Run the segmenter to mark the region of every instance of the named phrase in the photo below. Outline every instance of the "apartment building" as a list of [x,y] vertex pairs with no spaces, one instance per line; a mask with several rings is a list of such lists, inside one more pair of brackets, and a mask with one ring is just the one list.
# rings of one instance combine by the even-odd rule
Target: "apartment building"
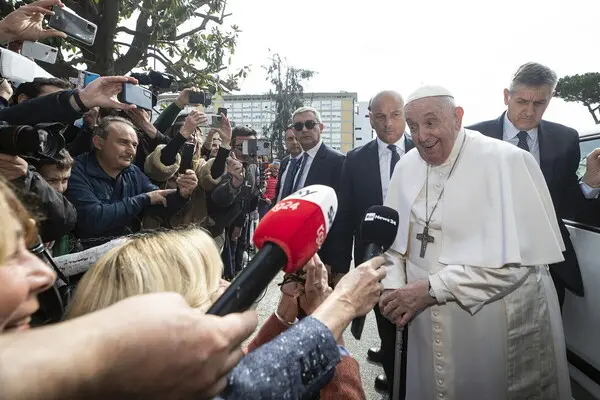
[[[357,100],[357,93],[341,92],[337,93],[304,93],[304,104],[316,108],[320,112],[324,128],[322,135],[323,141],[331,147],[344,153],[355,147],[354,133],[355,129],[354,123]],[[220,106],[228,109],[228,117],[238,126],[249,126],[261,134],[266,131],[275,117],[275,102],[269,99],[269,95],[234,95],[229,94],[221,96],[214,96],[212,109],[216,110]],[[172,101],[176,98],[176,94],[164,94],[159,96],[159,104]]]

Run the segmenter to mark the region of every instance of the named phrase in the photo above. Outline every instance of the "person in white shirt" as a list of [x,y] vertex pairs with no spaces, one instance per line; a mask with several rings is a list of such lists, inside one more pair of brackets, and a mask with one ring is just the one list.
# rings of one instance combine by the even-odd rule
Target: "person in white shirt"
[[451,92],[439,86],[424,86],[408,97],[405,108],[406,120],[417,150],[410,152],[396,164],[385,204],[399,213],[398,232],[394,243],[385,255],[388,275],[382,281],[385,289],[379,305],[383,315],[408,331],[406,399],[441,399],[446,400],[571,399],[569,376],[559,303],[550,275],[548,265],[562,260],[564,247],[555,212],[545,179],[533,155],[517,147],[462,127],[463,108],[456,106]]
[[[369,105],[370,122],[377,135],[375,139],[366,144],[347,153],[342,174],[338,211],[335,224],[336,228],[330,235],[335,242],[335,247],[338,251],[338,256],[331,268],[336,275],[348,273],[354,252],[354,265],[364,262],[365,252],[365,244],[360,237],[360,225],[368,208],[374,205],[382,205],[387,194],[393,170],[396,164],[415,145],[405,132],[404,101],[399,92],[387,90],[374,95]],[[392,393],[391,381],[393,376],[396,332],[395,325],[380,314],[379,306],[374,309],[382,347],[370,349],[367,354],[368,361],[383,364],[385,373],[378,376],[375,381],[375,388],[380,391]]]

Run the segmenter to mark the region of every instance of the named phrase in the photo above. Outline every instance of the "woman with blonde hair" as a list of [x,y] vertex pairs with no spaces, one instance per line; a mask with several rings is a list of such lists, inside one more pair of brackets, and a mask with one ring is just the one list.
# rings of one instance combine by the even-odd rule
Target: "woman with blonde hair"
[[219,293],[222,269],[222,264],[220,256],[211,237],[199,229],[180,230],[155,232],[136,235],[119,247],[113,249],[100,259],[84,276],[79,284],[68,311],[67,318],[72,318],[105,308],[121,300],[135,295],[159,292],[175,292],[181,294],[190,306],[205,312],[216,299]]
[[[186,229],[137,235],[121,246],[110,251],[84,275],[80,282],[67,314],[67,318],[73,318],[105,308],[123,299],[145,293],[162,292],[176,292],[183,296],[190,305],[201,311],[206,311],[228,285],[221,277],[223,266],[218,250],[210,235],[199,229]],[[364,276],[368,266],[358,267],[349,274],[344,282],[340,281],[333,295],[327,284],[327,271],[316,255],[306,266],[306,289],[296,292],[302,298],[293,298],[286,294],[289,290],[283,291],[279,307],[264,324],[248,348],[252,351],[271,341],[296,323],[297,304],[303,305],[315,319],[328,328],[332,339],[343,345],[342,332],[353,317],[370,310],[379,297],[380,277]],[[336,399],[343,393],[343,398],[364,399],[357,362],[347,352],[340,350],[341,362],[336,366],[334,378],[321,391],[321,399]],[[352,313],[339,313],[334,310],[348,309],[348,304],[356,305]],[[240,390],[241,381],[235,380],[237,388],[232,391]],[[307,317],[307,324],[316,323]]]

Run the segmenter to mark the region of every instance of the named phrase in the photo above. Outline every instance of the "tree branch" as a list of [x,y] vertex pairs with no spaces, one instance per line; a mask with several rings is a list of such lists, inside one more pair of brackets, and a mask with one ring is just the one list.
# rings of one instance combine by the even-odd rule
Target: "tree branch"
[[149,0],[145,0],[142,5],[140,14],[137,19],[135,31],[137,32],[134,36],[128,51],[122,56],[115,61],[115,73],[122,74],[126,73],[133,69],[143,57],[152,39],[152,31],[154,30],[154,26],[148,26],[148,21],[150,17],[149,8]]
[[134,36],[142,33],[131,29],[126,27],[127,26],[121,26],[116,29],[116,33],[118,33],[123,32]]
[[598,117],[596,116],[595,111],[600,108],[600,106],[593,109],[592,108],[592,107],[588,105],[587,107],[594,120],[595,124],[600,124],[600,121]]
[[164,65],[166,70],[176,76],[181,80],[185,79],[185,77],[181,72],[181,71],[177,69],[171,61],[164,59],[158,55],[154,53],[148,53],[142,58],[145,59],[150,58],[154,58],[160,62]]
[[176,36],[172,41],[177,41],[194,34],[201,31],[205,30],[207,26],[209,21],[217,22],[220,26],[223,23],[223,19],[228,16],[233,14],[228,14],[221,16],[223,17],[218,17],[214,15],[210,15],[196,12],[193,12],[194,16],[204,18],[202,23],[198,27],[186,32]]

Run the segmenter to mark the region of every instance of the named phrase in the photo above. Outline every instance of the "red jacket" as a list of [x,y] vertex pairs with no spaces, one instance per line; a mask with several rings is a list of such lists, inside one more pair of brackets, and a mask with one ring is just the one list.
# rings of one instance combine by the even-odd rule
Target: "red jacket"
[[269,199],[273,202],[275,200],[276,192],[276,187],[278,180],[279,179],[276,177],[271,176],[266,179],[266,189],[262,196],[263,199]]

